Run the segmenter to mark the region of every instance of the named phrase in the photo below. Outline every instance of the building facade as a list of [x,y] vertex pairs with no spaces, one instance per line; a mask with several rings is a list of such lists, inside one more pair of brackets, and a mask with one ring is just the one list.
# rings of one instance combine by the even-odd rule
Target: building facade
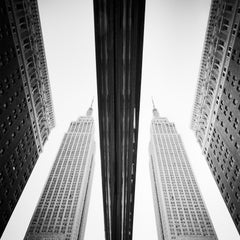
[[91,115],[92,111],[92,107],[87,111],[87,116],[82,116],[76,121],[71,123],[69,128],[64,137],[51,171],[40,199],[34,213],[25,236],[24,240],[83,240],[91,189],[94,164],[95,143],[94,138],[94,123]]
[[143,39],[145,4],[145,0],[135,0],[131,1],[125,0],[94,0],[95,37],[96,55],[97,83],[98,97],[100,143],[102,180],[104,212],[105,234],[106,240],[128,240],[132,239],[132,232],[134,208],[135,181],[137,153],[138,129],[140,98]]
[[218,240],[201,195],[194,176],[180,137],[176,130],[174,123],[169,122],[166,118],[160,117],[156,108],[154,107],[153,112],[154,116],[151,125],[151,138],[149,147],[150,155],[150,172],[152,184],[157,230],[159,240],[189,240],[193,239],[198,240]]
[[0,160],[0,236],[1,236],[22,192],[36,162],[50,131],[54,126],[54,119],[51,94],[42,36],[37,0],[4,0],[0,2]]
[[240,41],[240,31],[239,27],[240,21],[240,2],[237,0],[213,0],[211,6],[200,69],[191,127],[195,132],[198,141],[206,158],[211,171],[239,233],[240,233],[240,136]]

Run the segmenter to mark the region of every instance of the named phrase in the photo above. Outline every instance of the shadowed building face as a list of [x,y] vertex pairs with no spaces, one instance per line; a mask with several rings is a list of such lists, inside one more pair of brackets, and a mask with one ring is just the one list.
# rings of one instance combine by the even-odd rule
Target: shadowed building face
[[210,11],[200,71],[192,120],[192,128],[195,132],[196,136],[220,191],[238,231],[240,234],[240,137],[240,77],[240,2],[237,0],[213,0]]
[[95,0],[94,5],[96,56],[98,97],[100,138],[102,177],[105,229],[106,240],[132,239],[132,233],[134,202],[135,180],[137,148],[140,95],[142,58],[144,20],[145,4],[145,0],[135,1],[121,1]]
[[40,22],[37,1],[17,0],[2,0],[0,3],[0,108],[0,238],[2,234],[26,184],[51,130],[54,126],[54,117],[51,97],[51,93],[46,62]]

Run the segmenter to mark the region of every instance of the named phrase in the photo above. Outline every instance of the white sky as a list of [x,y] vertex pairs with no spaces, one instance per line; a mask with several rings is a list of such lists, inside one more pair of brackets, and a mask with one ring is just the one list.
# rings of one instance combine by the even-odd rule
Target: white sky
[[[150,123],[152,116],[151,96],[153,96],[160,115],[175,123],[178,131],[182,138],[200,188],[218,236],[219,240],[239,240],[239,236],[213,178],[190,126],[191,117],[197,83],[197,79],[210,5],[210,0],[146,0],[144,44],[142,78],[140,120],[138,151],[133,240],[143,240],[148,239],[157,240],[157,235],[148,164],[149,162],[148,146],[150,138]],[[91,102],[91,98],[95,95],[94,112],[96,131],[95,135],[97,148],[95,159],[96,163],[89,210],[85,235],[85,240],[104,239],[104,234],[100,164],[98,130],[95,56],[93,14],[92,1],[86,0],[40,0],[39,5],[44,39],[56,120],[56,126],[52,132],[36,165],[1,240],[22,240],[54,160],[63,137],[71,121],[76,120],[80,115],[84,115]]]

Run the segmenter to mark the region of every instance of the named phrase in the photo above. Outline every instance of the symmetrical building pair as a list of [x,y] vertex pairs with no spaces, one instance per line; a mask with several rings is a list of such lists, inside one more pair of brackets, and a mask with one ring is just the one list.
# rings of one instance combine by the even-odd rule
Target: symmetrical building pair
[[[132,239],[132,235],[138,130],[144,21],[145,1],[94,0],[94,7],[99,119],[105,230],[106,240]],[[1,213],[1,234],[4,229],[51,129],[54,125],[54,120],[37,4],[36,0],[5,0],[0,2],[1,20],[0,40],[1,44],[0,67],[1,79],[0,92],[1,104],[0,175],[1,197],[0,201]],[[192,125],[195,132],[236,224],[239,230],[239,163],[239,92],[239,27],[240,9],[238,1],[213,0],[209,18]],[[94,150],[92,106],[85,117],[80,117],[76,122],[72,122],[68,131],[65,135],[47,182],[24,239],[38,240],[47,239],[83,239],[94,164]],[[217,238],[199,191],[180,138],[176,131],[174,124],[159,116],[155,106],[153,110],[154,117],[151,124],[150,163],[156,218],[159,239],[186,239],[212,240]]]

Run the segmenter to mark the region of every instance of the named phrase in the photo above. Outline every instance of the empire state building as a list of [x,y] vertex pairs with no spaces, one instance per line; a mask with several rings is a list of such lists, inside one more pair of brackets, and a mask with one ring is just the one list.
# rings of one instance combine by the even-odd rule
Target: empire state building
[[212,224],[198,187],[180,137],[176,130],[174,123],[169,122],[166,118],[160,117],[156,108],[154,106],[153,113],[153,118],[151,124],[150,157],[150,171],[152,183],[156,221],[159,240],[187,240],[191,239],[200,240],[218,240]]
[[91,106],[87,112],[87,116],[80,116],[77,121],[72,122],[67,132],[64,137],[48,179],[41,197],[31,221],[24,239],[27,240],[41,240],[46,239],[63,240],[81,240],[84,238],[84,234],[90,195],[94,164],[95,143],[94,138],[94,124],[92,116],[92,108]]

